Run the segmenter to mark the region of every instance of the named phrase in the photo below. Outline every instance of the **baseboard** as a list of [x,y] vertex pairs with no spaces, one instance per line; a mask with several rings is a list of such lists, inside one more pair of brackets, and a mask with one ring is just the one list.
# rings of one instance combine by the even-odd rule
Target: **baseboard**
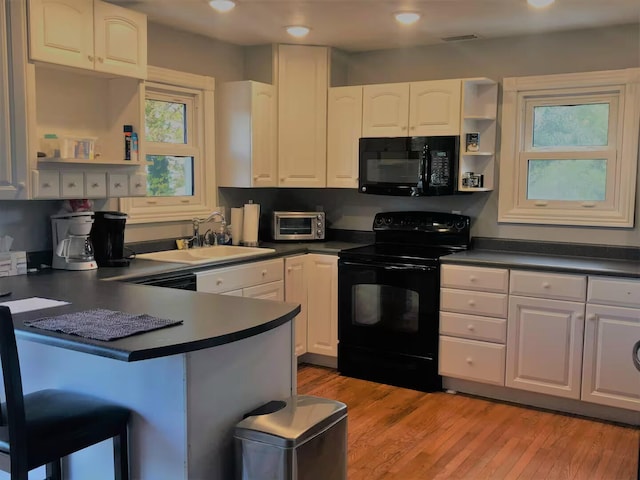
[[577,400],[569,399],[504,387],[478,383],[471,381],[447,377],[443,377],[443,388],[447,390],[489,398],[525,406],[530,406],[546,410],[576,415],[635,426],[640,425],[640,412],[596,404]]
[[337,369],[337,357],[333,357],[319,354],[311,353],[306,353],[297,357],[298,363],[307,363],[320,366]]

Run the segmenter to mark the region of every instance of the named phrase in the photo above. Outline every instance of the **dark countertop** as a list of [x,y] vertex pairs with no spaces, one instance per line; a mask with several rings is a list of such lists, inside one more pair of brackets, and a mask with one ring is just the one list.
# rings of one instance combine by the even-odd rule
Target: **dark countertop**
[[461,264],[477,266],[535,270],[545,270],[564,273],[570,273],[640,278],[640,262],[632,260],[619,260],[600,258],[561,256],[534,254],[510,251],[471,250],[441,257],[441,264]]
[[[129,362],[155,358],[213,347],[256,335],[277,327],[293,319],[301,309],[299,305],[262,300],[116,282],[100,282],[100,269],[86,272],[58,271],[46,271],[41,273],[0,278],[0,290],[12,290],[12,296],[4,297],[2,301],[18,300],[35,296],[72,302],[68,305],[15,314],[14,319],[17,337],[37,342]],[[183,324],[107,342],[53,332],[24,326],[24,321],[85,310],[94,308],[103,308],[137,314],[145,313],[162,318],[182,320]]]
[[260,247],[275,249],[275,253],[240,260],[236,259],[225,262],[220,262],[213,265],[194,265],[138,259],[134,259],[128,267],[117,268],[113,267],[98,269],[97,275],[100,280],[130,281],[167,273],[190,272],[206,271],[212,269],[288,256],[310,253],[336,255],[344,249],[362,246],[362,243],[358,243],[339,241],[329,241],[327,242],[301,242],[291,243],[261,242]]

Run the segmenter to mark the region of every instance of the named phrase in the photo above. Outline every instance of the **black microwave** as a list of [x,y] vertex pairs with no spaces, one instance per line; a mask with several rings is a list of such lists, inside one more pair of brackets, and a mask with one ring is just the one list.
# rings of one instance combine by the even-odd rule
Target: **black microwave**
[[459,136],[436,136],[422,137],[400,137],[360,138],[359,143],[359,189],[361,193],[385,195],[410,196],[423,196],[450,195],[455,193],[457,182],[457,170],[459,146]]

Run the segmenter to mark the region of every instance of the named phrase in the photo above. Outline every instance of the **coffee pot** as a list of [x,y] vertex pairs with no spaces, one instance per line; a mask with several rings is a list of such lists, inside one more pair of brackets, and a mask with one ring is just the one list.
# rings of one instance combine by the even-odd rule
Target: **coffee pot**
[[94,220],[94,212],[71,212],[51,216],[52,223],[53,255],[52,267],[57,269],[76,270],[89,270],[98,268],[94,256],[94,251],[90,236],[91,227]]

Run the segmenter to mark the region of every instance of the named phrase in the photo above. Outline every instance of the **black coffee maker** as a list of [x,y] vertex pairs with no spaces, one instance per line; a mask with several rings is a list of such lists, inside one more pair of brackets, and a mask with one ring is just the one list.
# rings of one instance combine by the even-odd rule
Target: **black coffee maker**
[[99,267],[116,267],[129,265],[129,260],[124,257],[124,234],[127,214],[115,211],[96,211],[95,216],[90,235],[94,250],[94,257]]

